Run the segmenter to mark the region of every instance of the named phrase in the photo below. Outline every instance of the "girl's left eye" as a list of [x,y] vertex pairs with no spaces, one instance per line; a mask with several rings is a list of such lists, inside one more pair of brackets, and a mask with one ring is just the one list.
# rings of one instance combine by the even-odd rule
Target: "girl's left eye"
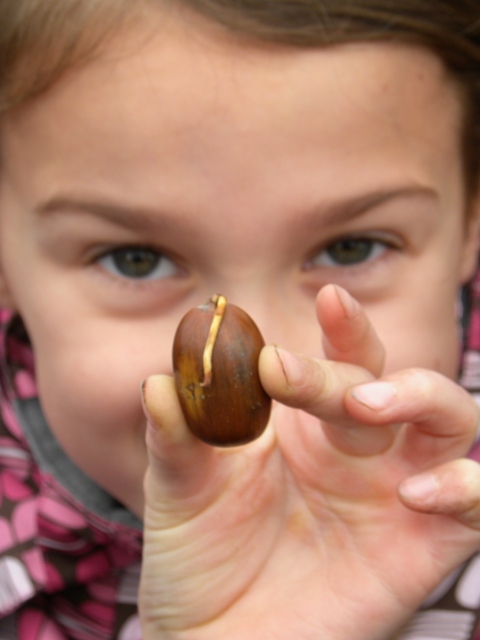
[[101,267],[113,275],[123,278],[142,280],[151,280],[167,278],[178,274],[178,268],[174,262],[161,253],[150,248],[138,247],[133,246],[131,247],[125,247],[112,250],[100,257],[97,262]]
[[378,258],[392,246],[387,242],[372,238],[358,237],[348,237],[336,241],[327,246],[323,249],[310,261],[310,265],[316,267],[320,266],[331,267],[350,267],[373,261]]

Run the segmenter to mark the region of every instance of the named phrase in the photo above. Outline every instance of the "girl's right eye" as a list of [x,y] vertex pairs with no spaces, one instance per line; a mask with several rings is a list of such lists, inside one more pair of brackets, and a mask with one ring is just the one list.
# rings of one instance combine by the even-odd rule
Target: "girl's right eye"
[[162,279],[174,276],[178,274],[178,266],[163,254],[151,248],[136,246],[130,246],[128,247],[123,247],[109,251],[97,259],[97,263],[104,269],[113,275],[122,278],[134,280],[153,280]]
[[331,265],[340,266],[350,266],[373,260],[381,254],[385,247],[384,243],[380,243],[369,238],[347,238],[342,240],[337,241],[326,248],[325,253],[325,262],[329,262]]
[[365,237],[347,236],[332,243],[322,249],[310,262],[310,266],[317,267],[334,267],[338,268],[353,267],[372,262],[379,258],[389,250],[395,248],[395,245],[390,241],[379,238],[371,237]]

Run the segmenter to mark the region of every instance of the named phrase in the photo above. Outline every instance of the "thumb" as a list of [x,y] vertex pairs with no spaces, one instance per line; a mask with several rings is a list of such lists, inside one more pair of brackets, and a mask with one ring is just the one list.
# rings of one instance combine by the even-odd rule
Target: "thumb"
[[205,488],[212,485],[211,480],[214,465],[215,450],[197,439],[188,428],[183,415],[172,377],[156,374],[146,379],[142,385],[142,404],[147,421],[146,440],[149,464],[144,483],[145,496],[147,513],[155,513],[156,526],[161,526],[160,520],[166,526],[171,526],[192,516],[212,497],[205,495]]

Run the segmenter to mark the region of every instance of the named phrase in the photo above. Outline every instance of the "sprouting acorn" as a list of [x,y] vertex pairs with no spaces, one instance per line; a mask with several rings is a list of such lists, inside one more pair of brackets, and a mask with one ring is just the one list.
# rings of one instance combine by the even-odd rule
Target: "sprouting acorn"
[[228,303],[223,295],[214,295],[206,304],[191,310],[183,317],[176,331],[173,346],[173,362],[175,385],[186,421],[191,431],[201,440],[214,446],[233,446],[247,443],[260,436],[268,423],[271,407],[271,400],[262,387],[258,372],[258,363],[260,352],[265,343],[259,329],[247,313],[237,306]]

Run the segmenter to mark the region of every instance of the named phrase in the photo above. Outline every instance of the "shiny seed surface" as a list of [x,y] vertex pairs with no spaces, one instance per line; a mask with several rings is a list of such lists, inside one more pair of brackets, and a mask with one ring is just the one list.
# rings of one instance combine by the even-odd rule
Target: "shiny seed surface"
[[262,387],[258,372],[258,361],[261,350],[265,343],[258,328],[247,313],[233,304],[228,304],[223,296],[216,295],[205,304],[188,312],[178,326],[173,345],[173,361],[175,384],[186,422],[193,433],[203,441],[216,446],[233,446],[247,443],[260,436],[268,422],[271,406],[271,400]]

